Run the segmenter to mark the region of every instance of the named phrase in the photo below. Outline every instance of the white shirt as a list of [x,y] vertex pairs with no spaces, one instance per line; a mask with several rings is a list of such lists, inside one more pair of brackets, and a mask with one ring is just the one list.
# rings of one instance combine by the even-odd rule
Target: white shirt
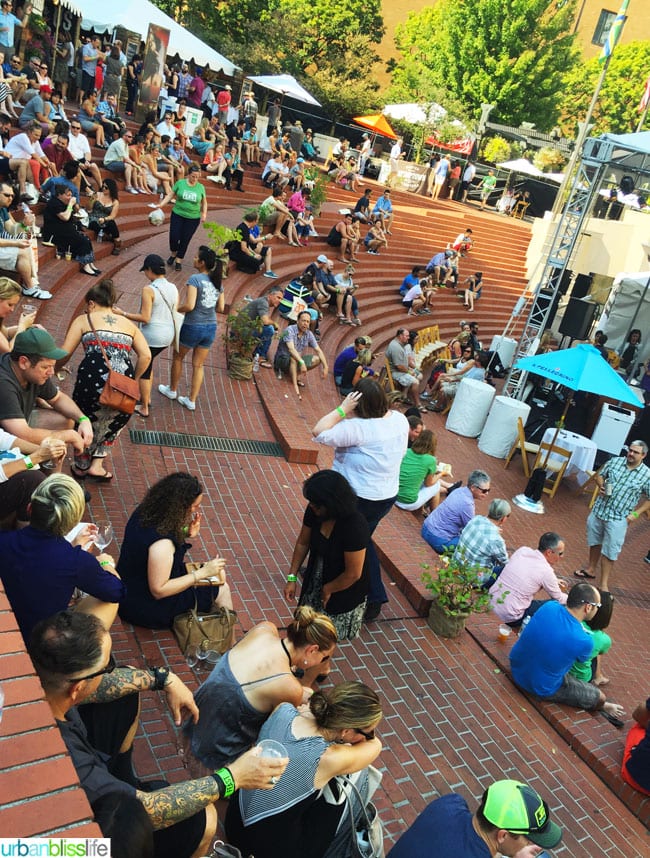
[[80,132],[76,135],[71,131],[67,148],[76,160],[91,160],[91,152],[89,142],[86,136]]
[[468,164],[465,169],[463,173],[463,177],[462,178],[464,182],[470,182],[474,179],[476,172],[476,167],[472,164]]
[[166,120],[162,120],[156,127],[156,132],[160,135],[168,135],[171,141],[175,140],[177,134],[177,130],[171,123],[167,124]]
[[401,144],[396,142],[391,149],[390,156],[390,160],[399,160],[401,153]]
[[30,160],[34,154],[42,158],[46,158],[39,141],[32,142],[27,133],[21,133],[14,136],[8,140],[5,147],[5,151],[9,153],[10,157],[14,158]]
[[331,428],[320,433],[314,440],[318,443],[336,448],[333,468],[348,480],[358,497],[368,500],[386,500],[398,494],[400,465],[407,448],[409,424],[405,416],[397,411],[390,411],[384,418],[348,418]]

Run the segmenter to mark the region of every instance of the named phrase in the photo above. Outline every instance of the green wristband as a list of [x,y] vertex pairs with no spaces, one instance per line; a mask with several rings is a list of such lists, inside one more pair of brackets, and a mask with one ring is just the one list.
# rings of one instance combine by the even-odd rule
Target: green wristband
[[341,418],[345,418],[346,417],[346,413],[342,407],[338,406],[335,410],[336,410],[336,412]]
[[289,574],[287,577],[287,583],[293,583],[297,582],[297,575],[293,574]]
[[29,470],[33,469],[34,465],[33,461],[32,461],[30,456],[27,455],[23,457],[23,460],[25,464],[27,470]]
[[638,519],[640,514],[636,511],[635,511],[630,514],[633,519]]
[[112,562],[108,560],[101,560],[103,561],[98,561],[100,566],[104,567],[107,566],[112,565]]
[[235,784],[234,779],[230,771],[227,767],[223,767],[214,773],[213,776],[218,785],[220,780],[223,783],[224,787],[223,793],[220,792],[220,798],[229,798],[235,793]]
[[88,416],[82,415],[82,416],[78,418],[77,423],[80,423],[84,421],[89,421],[90,423],[90,419]]

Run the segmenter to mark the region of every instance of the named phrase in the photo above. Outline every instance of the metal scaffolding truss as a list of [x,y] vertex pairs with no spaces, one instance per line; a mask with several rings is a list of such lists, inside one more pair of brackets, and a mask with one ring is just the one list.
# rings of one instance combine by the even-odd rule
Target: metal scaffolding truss
[[[580,238],[584,224],[590,216],[608,169],[617,185],[623,175],[631,175],[636,187],[650,187],[650,145],[647,151],[641,150],[631,142],[626,145],[626,138],[636,138],[640,135],[606,136],[586,140],[564,210],[557,224],[544,263],[540,265],[540,271],[536,281],[530,283],[528,293],[533,296],[531,308],[519,342],[513,364],[519,359],[536,353],[541,338],[559,295],[564,272],[568,269]],[[519,398],[523,396],[527,373],[512,368],[503,389],[503,395]]]

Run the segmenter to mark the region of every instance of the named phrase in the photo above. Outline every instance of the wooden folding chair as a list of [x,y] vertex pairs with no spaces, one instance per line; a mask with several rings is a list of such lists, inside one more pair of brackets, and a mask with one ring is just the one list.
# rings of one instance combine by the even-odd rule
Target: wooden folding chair
[[589,504],[589,509],[593,508],[599,492],[599,486],[595,481],[595,477],[601,472],[603,465],[595,471],[585,471],[589,476],[586,482],[581,485],[576,491],[576,495],[582,494],[593,483],[593,488]]
[[538,453],[533,466],[533,470],[543,467],[548,473],[543,491],[553,498],[563,477],[572,454],[569,450],[546,443],[542,443],[539,447]]
[[523,421],[521,417],[517,417],[517,428],[518,432],[517,437],[510,450],[504,464],[504,468],[508,467],[515,452],[519,450],[522,457],[522,465],[525,476],[529,478],[531,474],[529,464],[528,453],[538,454],[539,449],[539,445],[526,441]]

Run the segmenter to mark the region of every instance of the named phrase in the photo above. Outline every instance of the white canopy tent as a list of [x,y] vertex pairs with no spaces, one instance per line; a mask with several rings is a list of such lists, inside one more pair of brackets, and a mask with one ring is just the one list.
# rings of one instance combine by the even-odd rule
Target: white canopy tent
[[429,123],[434,124],[440,121],[447,115],[447,111],[441,105],[432,102],[427,104],[407,103],[388,104],[384,106],[383,111],[384,115],[396,119],[401,119],[414,124],[422,124]]
[[504,162],[496,164],[499,168],[536,177],[541,177],[545,175],[542,171],[537,168],[526,158],[522,158],[510,161]]
[[112,0],[108,5],[97,0],[74,0],[83,13],[82,28],[92,29],[97,33],[111,31],[118,25],[139,33],[145,38],[150,22],[170,30],[168,53],[172,55],[178,53],[183,59],[192,60],[200,66],[209,65],[214,72],[221,70],[225,76],[233,76],[237,68],[233,63],[218,52],[207,45],[147,0]]
[[276,75],[254,76],[245,78],[273,92],[280,93],[285,96],[310,104],[317,106],[321,106],[319,102],[306,90],[290,74],[280,74]]

